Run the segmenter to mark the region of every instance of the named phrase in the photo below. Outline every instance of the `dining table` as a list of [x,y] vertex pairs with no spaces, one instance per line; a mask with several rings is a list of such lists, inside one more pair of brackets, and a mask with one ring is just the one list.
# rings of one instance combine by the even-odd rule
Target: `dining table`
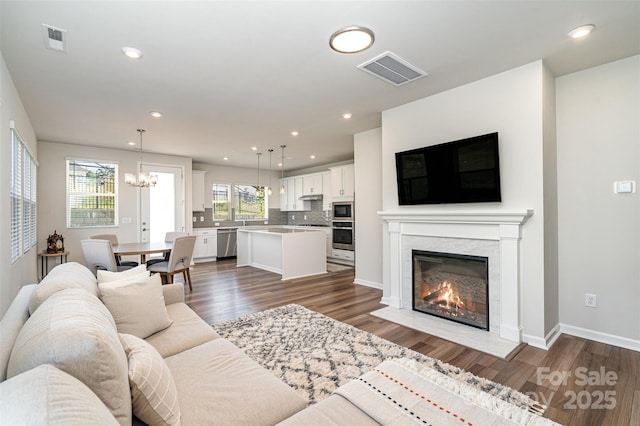
[[150,254],[161,253],[169,253],[173,247],[173,242],[163,242],[141,242],[121,243],[113,245],[112,248],[115,256],[136,255],[140,255],[140,264],[146,263],[146,256]]

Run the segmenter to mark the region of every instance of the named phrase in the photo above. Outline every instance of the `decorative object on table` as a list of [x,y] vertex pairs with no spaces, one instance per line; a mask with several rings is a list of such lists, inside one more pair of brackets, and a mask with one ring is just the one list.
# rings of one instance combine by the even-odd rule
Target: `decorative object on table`
[[339,387],[371,370],[387,359],[406,358],[419,362],[424,369],[431,369],[449,378],[453,382],[463,383],[466,389],[472,388],[476,390],[474,397],[482,399],[486,393],[512,406],[540,415],[545,411],[546,407],[516,390],[473,374],[434,358],[422,354],[298,305],[291,304],[212,325],[215,331],[241,349],[251,358],[270,371],[313,403],[318,402],[328,397]]
[[62,236],[56,233],[58,232],[54,230],[54,234],[48,236],[47,242],[47,246],[46,253],[64,253],[64,240]]

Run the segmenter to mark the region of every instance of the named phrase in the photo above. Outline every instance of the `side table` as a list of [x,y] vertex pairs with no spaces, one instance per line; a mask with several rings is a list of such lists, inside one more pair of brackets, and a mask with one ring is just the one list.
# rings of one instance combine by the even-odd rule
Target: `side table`
[[41,265],[41,272],[40,281],[48,274],[49,270],[48,262],[49,258],[56,257],[60,257],[60,263],[66,263],[70,252],[68,251],[61,252],[55,253],[48,253],[45,251],[37,253],[40,259]]

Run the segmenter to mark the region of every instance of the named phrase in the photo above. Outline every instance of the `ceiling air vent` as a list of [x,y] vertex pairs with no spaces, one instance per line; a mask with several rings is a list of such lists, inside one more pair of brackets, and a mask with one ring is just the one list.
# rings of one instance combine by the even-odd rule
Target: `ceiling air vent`
[[43,28],[45,47],[54,50],[59,51],[66,52],[66,30],[61,29],[57,28],[44,24],[43,23]]
[[398,86],[405,84],[420,78],[426,76],[426,72],[418,68],[391,52],[388,51],[364,63],[357,66],[357,68],[376,76],[391,84]]

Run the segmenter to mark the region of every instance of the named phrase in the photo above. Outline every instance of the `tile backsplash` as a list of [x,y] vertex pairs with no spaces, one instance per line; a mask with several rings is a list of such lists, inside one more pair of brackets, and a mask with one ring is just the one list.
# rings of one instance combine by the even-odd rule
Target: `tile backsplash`
[[[302,212],[283,212],[279,209],[269,209],[268,225],[296,225],[309,224],[330,225],[330,211],[322,211],[322,201],[310,201],[311,210]],[[211,208],[206,208],[204,212],[192,212],[193,228],[207,228],[216,227],[215,223],[219,223],[219,227],[242,226],[242,221],[213,221],[213,213]],[[264,221],[260,220],[258,221],[247,221],[245,225],[263,225]]]

